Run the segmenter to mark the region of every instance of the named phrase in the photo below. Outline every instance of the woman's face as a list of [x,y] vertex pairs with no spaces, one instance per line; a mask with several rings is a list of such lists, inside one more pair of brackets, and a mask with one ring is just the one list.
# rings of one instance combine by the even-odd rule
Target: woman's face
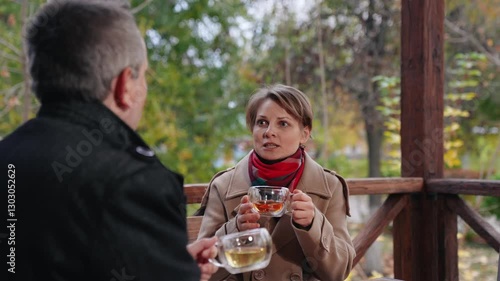
[[252,130],[254,142],[254,149],[259,156],[267,160],[278,160],[289,156],[296,152],[300,144],[305,144],[310,135],[310,128],[304,128],[300,122],[294,118],[276,103],[270,99],[266,99],[257,110],[256,120]]

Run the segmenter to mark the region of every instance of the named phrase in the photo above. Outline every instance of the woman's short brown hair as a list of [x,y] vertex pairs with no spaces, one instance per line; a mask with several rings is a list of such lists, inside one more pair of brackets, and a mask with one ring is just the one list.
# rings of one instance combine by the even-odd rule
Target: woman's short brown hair
[[270,99],[276,103],[305,127],[309,127],[312,131],[312,125],[313,111],[309,100],[306,95],[294,87],[278,84],[273,85],[261,88],[251,96],[246,108],[246,125],[251,132],[255,123],[258,109],[265,100]]

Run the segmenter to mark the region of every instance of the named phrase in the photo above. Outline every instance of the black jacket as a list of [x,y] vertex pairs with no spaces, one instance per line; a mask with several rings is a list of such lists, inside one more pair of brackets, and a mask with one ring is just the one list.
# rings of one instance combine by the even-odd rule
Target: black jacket
[[[139,136],[100,102],[87,103],[73,102],[44,104],[36,117],[20,127],[0,142],[0,156],[2,188],[2,201],[6,203],[9,193],[15,200],[13,206],[2,208],[2,212],[11,216],[3,221],[14,225],[0,232],[14,230],[14,245],[1,238],[3,265],[13,259],[8,256],[14,246],[15,275],[9,272],[9,280],[88,280],[122,281],[139,280],[199,280],[199,269],[186,250],[187,240],[185,213],[185,200],[182,177],[166,169]],[[8,181],[8,174],[11,178],[9,189],[5,188]],[[12,182],[12,169],[15,175]]]

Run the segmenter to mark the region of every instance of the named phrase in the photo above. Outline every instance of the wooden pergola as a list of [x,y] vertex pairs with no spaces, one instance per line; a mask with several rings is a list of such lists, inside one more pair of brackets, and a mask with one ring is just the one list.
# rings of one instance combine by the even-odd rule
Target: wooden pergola
[[[444,0],[403,0],[401,14],[401,132],[402,178],[381,178],[347,179],[351,195],[388,194],[388,198],[369,220],[353,241],[357,254],[353,263],[357,264],[372,244],[388,225],[393,221],[394,277],[400,280],[411,281],[459,281],[458,263],[457,219],[458,215],[496,251],[500,251],[500,234],[460,198],[459,194],[500,196],[500,181],[449,179],[443,179],[443,164],[444,54],[444,21],[445,15]],[[185,192],[189,203],[199,203],[207,184],[185,184]],[[191,241],[197,235],[201,217],[188,217],[188,230]]]
[[[444,0],[423,0],[417,1],[403,0],[401,12],[401,136],[402,177],[421,177],[424,181],[422,192],[403,196],[408,203],[394,219],[394,273],[396,278],[409,281],[426,280],[430,281],[447,280],[458,280],[457,218],[444,207],[444,196],[429,190],[428,180],[443,178],[443,155],[444,63],[444,27],[445,7]],[[455,230],[443,235],[446,228]]]
[[[401,11],[401,136],[402,177],[422,178],[422,188],[420,192],[390,195],[382,207],[376,215],[388,217],[393,214],[394,272],[396,278],[409,281],[418,281],[459,280],[458,269],[457,214],[461,217],[498,252],[500,248],[500,235],[460,198],[458,194],[492,195],[500,197],[500,181],[483,181],[447,180],[443,179],[443,155],[444,63],[444,30],[445,8],[444,0],[403,0]],[[370,236],[365,228],[365,236],[358,236],[356,242],[360,242]]]

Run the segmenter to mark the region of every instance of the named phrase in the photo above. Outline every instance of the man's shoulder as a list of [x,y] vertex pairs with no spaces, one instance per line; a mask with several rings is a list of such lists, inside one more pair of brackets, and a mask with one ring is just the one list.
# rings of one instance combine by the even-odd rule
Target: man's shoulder
[[[19,154],[24,154],[26,150],[33,146],[34,138],[39,138],[45,136],[44,140],[45,144],[47,138],[52,138],[54,134],[49,126],[45,126],[39,123],[41,122],[36,118],[28,121],[17,128],[2,138],[0,138],[0,154],[4,160],[6,160]],[[42,141],[36,141],[35,144],[42,145]]]

